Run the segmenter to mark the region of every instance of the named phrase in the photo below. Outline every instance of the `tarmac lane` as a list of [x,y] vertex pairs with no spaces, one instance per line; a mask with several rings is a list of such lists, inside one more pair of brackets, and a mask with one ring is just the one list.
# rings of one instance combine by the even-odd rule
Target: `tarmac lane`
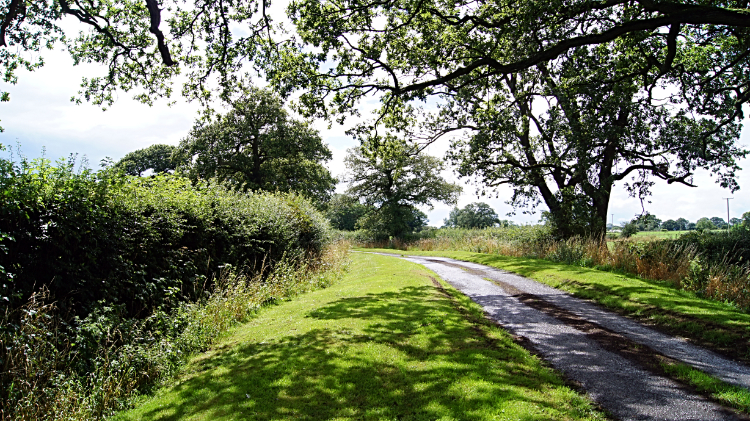
[[486,266],[439,257],[404,256],[394,255],[425,266],[484,308],[488,316],[515,335],[523,337],[540,356],[584,389],[590,397],[620,420],[650,420],[699,421],[747,419],[703,397],[677,382],[650,369],[642,351],[636,356],[629,352],[636,343],[650,351],[691,364],[728,382],[750,388],[750,371],[747,367],[690,344],[685,341],[653,330],[548,286],[526,278]]

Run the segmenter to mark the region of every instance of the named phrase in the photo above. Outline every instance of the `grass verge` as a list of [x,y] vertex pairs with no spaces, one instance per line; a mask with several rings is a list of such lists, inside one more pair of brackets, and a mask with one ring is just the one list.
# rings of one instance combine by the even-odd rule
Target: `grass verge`
[[566,291],[580,298],[589,299],[617,312],[634,318],[672,334],[685,337],[695,342],[746,363],[750,362],[750,315],[731,305],[696,297],[694,293],[676,289],[666,282],[645,280],[634,276],[557,263],[546,260],[466,252],[428,251],[414,251],[402,252],[397,250],[368,248],[361,251],[447,257],[486,265],[513,272]]
[[725,382],[690,366],[682,363],[669,362],[661,364],[662,368],[670,375],[688,384],[701,392],[709,394],[711,397],[724,404],[737,409],[747,414],[750,413],[750,391],[744,388],[728,384]]
[[436,289],[434,274],[419,265],[385,256],[355,254],[347,276],[330,288],[309,293],[265,310],[250,322],[237,328],[212,351],[195,358],[179,380],[132,410],[114,416],[119,421],[142,419],[157,420],[316,419],[337,420],[346,419],[411,420],[496,419],[551,420],[605,419],[588,400],[566,386],[557,374],[513,341],[509,335],[485,319],[480,308],[445,284]]

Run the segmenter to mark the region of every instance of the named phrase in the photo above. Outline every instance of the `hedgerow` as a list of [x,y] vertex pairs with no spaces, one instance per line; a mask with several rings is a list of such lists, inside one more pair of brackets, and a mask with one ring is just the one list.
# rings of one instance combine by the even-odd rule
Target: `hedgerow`
[[174,301],[192,301],[210,289],[212,276],[226,265],[255,271],[262,265],[270,269],[282,256],[315,258],[320,252],[328,234],[328,227],[322,216],[305,200],[292,194],[241,193],[211,182],[192,183],[187,179],[171,175],[162,175],[146,178],[124,176],[112,171],[75,170],[73,161],[52,165],[47,159],[15,162],[0,159],[0,245],[0,265],[3,269],[0,297],[5,306],[14,306],[26,301],[34,291],[44,286],[60,309],[83,317],[101,302],[124,306],[127,318],[150,314],[157,307],[168,304],[167,297]]
[[0,383],[0,419],[97,419],[127,405],[136,394],[146,392],[176,371],[191,353],[205,349],[228,327],[244,320],[262,306],[329,283],[341,267],[343,252],[331,252],[328,222],[307,200],[293,194],[241,193],[214,182],[193,182],[175,175],[161,175],[145,178],[126,176],[112,169],[93,171],[68,159],[52,164],[48,159],[21,159],[17,162],[0,158]]

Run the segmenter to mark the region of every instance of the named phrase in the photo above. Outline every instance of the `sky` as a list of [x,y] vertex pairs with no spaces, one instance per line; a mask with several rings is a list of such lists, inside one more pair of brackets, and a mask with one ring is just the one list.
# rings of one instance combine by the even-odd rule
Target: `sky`
[[[98,167],[100,160],[107,157],[117,160],[129,152],[158,143],[177,145],[191,128],[199,110],[199,105],[185,102],[181,97],[175,96],[176,103],[170,107],[165,100],[158,101],[151,107],[134,101],[131,94],[121,92],[115,103],[104,112],[100,107],[85,103],[78,106],[69,100],[78,93],[81,77],[101,74],[104,70],[92,65],[73,66],[72,61],[65,53],[53,51],[45,53],[46,66],[32,73],[18,71],[19,81],[15,86],[0,82],[0,90],[11,92],[11,102],[0,103],[0,124],[6,131],[0,134],[0,145],[13,146],[20,145],[21,152],[28,157],[39,157],[44,149],[46,157],[55,159],[75,154],[88,159],[91,167]],[[750,158],[739,161],[743,170],[737,173],[741,189],[733,194],[715,184],[709,173],[701,170],[695,177],[696,188],[658,181],[649,200],[642,205],[638,199],[629,197],[621,185],[615,187],[610,204],[610,221],[620,224],[628,221],[645,210],[664,220],[683,217],[693,222],[702,217],[727,217],[727,197],[733,197],[729,202],[731,218],[739,217],[750,209]],[[504,203],[511,195],[510,188],[497,191],[498,198],[475,196],[476,187],[470,180],[460,179],[449,169],[442,173],[446,179],[465,187],[457,206],[462,207],[473,202],[482,201],[491,205],[502,219],[510,219],[521,224],[539,222],[540,214],[525,215],[520,208],[514,216],[505,216],[514,209]],[[328,166],[333,175],[340,178],[346,171],[343,162],[347,149],[356,146],[356,142],[344,133],[349,126],[334,125],[329,128],[327,122],[316,121],[315,126],[334,154]],[[436,203],[433,209],[423,208],[429,218],[429,225],[440,226],[452,208],[448,205]],[[450,145],[447,139],[430,146],[428,153],[441,157]],[[739,143],[745,147],[750,147],[750,121],[746,120]],[[378,104],[373,100],[362,105],[364,110],[372,109]],[[343,192],[345,185],[339,184],[337,191]]]

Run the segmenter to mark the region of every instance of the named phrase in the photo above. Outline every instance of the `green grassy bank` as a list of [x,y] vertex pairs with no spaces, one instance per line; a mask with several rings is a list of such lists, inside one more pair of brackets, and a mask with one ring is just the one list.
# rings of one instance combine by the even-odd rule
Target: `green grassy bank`
[[445,284],[435,284],[434,274],[416,264],[384,256],[355,254],[348,274],[332,287],[309,293],[265,310],[249,323],[237,328],[213,350],[194,359],[183,376],[135,409],[115,416],[115,420],[194,420],[287,419],[332,420],[348,419],[409,420],[499,419],[544,420],[604,419],[588,400],[564,385],[560,377],[511,340],[510,336],[483,318],[480,308]]
[[731,305],[698,297],[693,293],[676,289],[667,282],[645,280],[632,275],[627,275],[553,262],[546,260],[468,252],[430,251],[402,251],[387,249],[360,249],[364,251],[377,251],[404,254],[448,257],[482,264],[510,271],[567,291],[576,296],[594,301],[606,307],[717,350],[746,362],[750,361],[750,315]]

